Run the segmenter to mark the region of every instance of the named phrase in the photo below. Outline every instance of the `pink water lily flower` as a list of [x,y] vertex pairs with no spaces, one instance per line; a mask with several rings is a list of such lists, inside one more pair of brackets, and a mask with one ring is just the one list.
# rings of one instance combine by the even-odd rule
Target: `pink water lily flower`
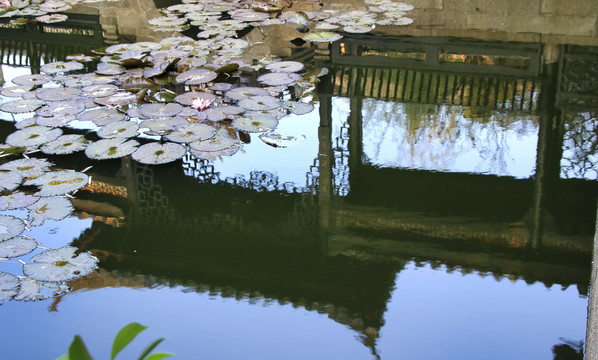
[[199,97],[197,98],[192,99],[192,102],[191,107],[193,108],[201,111],[204,110],[209,107],[212,102],[211,100]]
[[0,6],[4,7],[5,8],[11,7],[12,5],[10,0],[0,0]]

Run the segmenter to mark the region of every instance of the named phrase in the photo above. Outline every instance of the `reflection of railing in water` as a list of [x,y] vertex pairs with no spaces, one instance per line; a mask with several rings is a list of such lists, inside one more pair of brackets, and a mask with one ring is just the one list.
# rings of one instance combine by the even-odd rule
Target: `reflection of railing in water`
[[76,53],[88,53],[92,49],[103,46],[103,39],[102,30],[98,16],[79,14],[69,14],[69,19],[63,22],[52,24],[45,24],[37,22],[28,23],[22,26],[15,26],[5,21],[0,23],[0,59],[3,64],[18,66],[31,66],[34,73],[39,72],[40,63],[62,60],[68,55]]
[[331,68],[331,83],[334,87],[333,91],[334,95],[353,97],[368,97],[393,101],[439,104],[443,103],[457,105],[481,107],[500,110],[533,111],[537,110],[540,85],[535,79],[513,79],[480,75],[468,75],[445,73],[434,73],[404,69],[372,68],[349,66]]

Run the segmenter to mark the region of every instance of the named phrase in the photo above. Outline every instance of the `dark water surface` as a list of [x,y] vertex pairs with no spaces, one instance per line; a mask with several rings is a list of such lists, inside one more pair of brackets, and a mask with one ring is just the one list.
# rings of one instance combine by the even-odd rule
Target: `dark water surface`
[[[49,220],[27,233],[46,247],[56,248],[69,243],[100,258],[98,271],[71,282],[71,293],[37,302],[9,301],[0,306],[4,325],[0,348],[1,359],[54,359],[66,352],[73,335],[80,333],[94,357],[108,358],[112,338],[121,326],[134,321],[150,326],[119,358],[134,358],[151,339],[166,337],[160,349],[175,353],[177,359],[522,359],[552,359],[554,346],[565,345],[578,350],[585,339],[586,311],[596,210],[596,162],[597,94],[584,90],[585,82],[597,78],[598,51],[592,47],[563,46],[560,61],[549,65],[540,60],[541,44],[485,42],[443,37],[386,37],[378,44],[374,35],[348,35],[307,60],[330,70],[314,89],[315,111],[282,118],[276,132],[289,138],[282,147],[268,146],[255,133],[239,153],[211,161],[188,155],[172,164],[153,166],[140,164],[129,158],[93,162],[81,154],[47,157],[60,168],[81,170],[91,164],[92,186],[77,192],[74,215],[62,221]],[[7,87],[12,78],[32,71],[4,57],[2,69]],[[435,65],[405,56],[433,47],[443,49]],[[21,264],[13,259],[0,261],[0,270],[21,275]],[[15,130],[11,114],[2,114],[2,139]],[[506,59],[528,59],[492,66],[482,61],[498,54]],[[27,217],[24,210],[2,212]]]

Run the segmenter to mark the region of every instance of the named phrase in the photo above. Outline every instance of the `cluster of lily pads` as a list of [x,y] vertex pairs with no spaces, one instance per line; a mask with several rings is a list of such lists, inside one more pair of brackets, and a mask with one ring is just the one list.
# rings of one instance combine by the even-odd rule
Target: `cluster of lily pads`
[[[376,25],[410,25],[414,19],[404,16],[415,7],[410,4],[388,0],[365,0],[369,10],[344,12],[337,10],[294,11],[285,11],[285,5],[278,2],[270,2],[231,0],[188,0],[181,4],[174,5],[161,9],[162,15],[149,20],[149,24],[153,26],[154,31],[184,31],[195,25],[199,28],[198,38],[212,38],[216,36],[233,36],[235,31],[241,30],[249,26],[261,26],[290,24],[296,27],[302,33],[312,32],[303,36],[304,40],[315,42],[334,42],[343,36],[330,30],[341,30],[348,33],[365,33],[374,29]],[[225,20],[221,19],[222,12],[227,12],[231,19]]]
[[44,23],[56,23],[68,20],[68,15],[62,13],[69,11],[73,5],[79,2],[86,3],[99,2],[104,0],[71,0],[67,1],[59,0],[0,0],[0,18],[11,18],[11,23],[15,25],[23,25],[30,21],[38,21]]
[[[28,211],[27,217],[23,219],[12,215],[0,215],[0,258],[5,259],[19,258],[30,253],[39,248],[43,251],[31,257],[28,262],[18,259],[22,266],[23,277],[0,271],[0,303],[11,299],[20,300],[39,300],[69,291],[69,286],[66,282],[88,274],[95,270],[98,260],[88,252],[77,253],[77,248],[68,245],[57,249],[49,249],[39,244],[36,240],[24,233],[32,227],[43,225],[46,219],[61,220],[72,214],[73,207],[67,195],[87,185],[91,179],[83,172],[60,170],[51,170],[52,164],[47,159],[23,158],[4,163],[0,167],[0,189],[3,195],[0,196],[0,211],[9,210],[24,209]],[[19,190],[20,186],[37,188],[36,192]]]

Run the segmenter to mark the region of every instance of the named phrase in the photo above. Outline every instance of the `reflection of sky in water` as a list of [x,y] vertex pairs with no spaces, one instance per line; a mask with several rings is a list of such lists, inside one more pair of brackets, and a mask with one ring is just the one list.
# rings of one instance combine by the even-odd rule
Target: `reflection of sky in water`
[[[134,320],[150,327],[118,357],[133,358],[151,341],[160,337],[167,338],[158,349],[175,353],[178,359],[372,359],[368,349],[360,343],[357,333],[317,312],[261,300],[256,303],[189,291],[184,288],[163,286],[151,289],[109,288],[67,294],[57,305],[57,312],[48,312],[52,299],[34,303],[8,302],[0,308],[5,322],[11,324],[11,330],[3,335],[3,358],[53,359],[65,352],[74,334],[81,334],[95,358],[108,358],[109,342],[120,327]],[[583,340],[584,334],[587,299],[579,296],[575,287],[562,291],[556,288],[547,289],[541,284],[528,285],[521,281],[496,280],[491,276],[482,277],[477,274],[462,275],[458,272],[448,273],[443,268],[417,267],[411,262],[397,275],[395,286],[385,314],[386,324],[382,327],[377,349],[383,359],[546,359],[551,358],[551,348],[563,338],[575,341]],[[36,345],[24,348],[21,343],[23,338],[34,339]],[[50,337],[44,324],[50,322],[57,331]]]
[[[482,173],[525,178],[532,176],[535,168],[535,161],[538,127],[535,115],[517,115],[496,113],[475,114],[470,109],[456,106],[440,106],[386,102],[370,99],[365,99],[362,106],[363,128],[363,150],[368,162],[380,166],[440,171]],[[335,99],[334,106],[349,112],[349,101],[345,99]]]
[[281,119],[274,132],[285,137],[295,138],[281,143],[287,148],[275,148],[264,143],[259,139],[258,134],[251,134],[251,143],[244,145],[240,151],[233,155],[214,162],[215,170],[220,173],[220,178],[235,177],[241,176],[248,180],[252,171],[270,172],[277,175],[280,185],[289,181],[300,187],[306,186],[306,175],[314,164],[318,151],[318,138],[317,133],[319,122],[319,111],[317,105],[312,112],[301,116],[290,115]]

